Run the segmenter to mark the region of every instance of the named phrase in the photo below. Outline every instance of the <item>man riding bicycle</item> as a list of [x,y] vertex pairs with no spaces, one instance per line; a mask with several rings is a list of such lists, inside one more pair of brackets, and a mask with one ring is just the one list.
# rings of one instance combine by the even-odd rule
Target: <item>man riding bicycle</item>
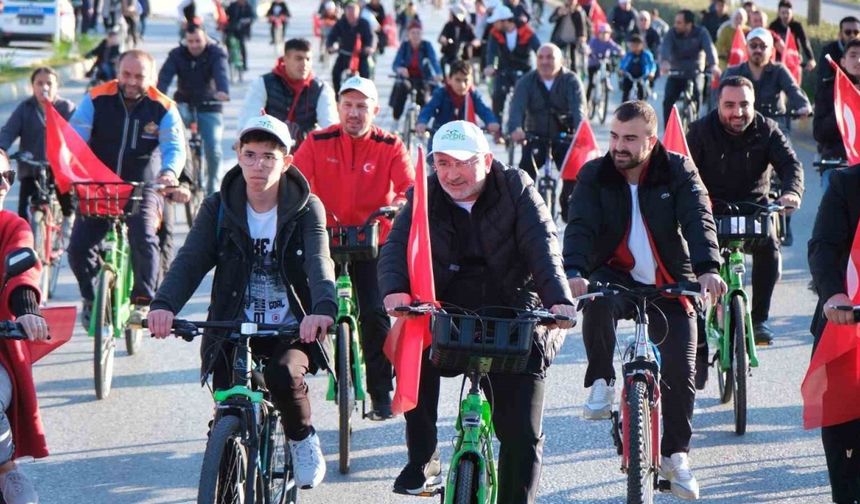
[[[726,291],[726,285],[718,274],[720,259],[718,252],[715,225],[710,210],[707,193],[691,160],[667,151],[657,138],[657,117],[652,107],[643,101],[630,101],[617,108],[611,125],[609,154],[584,165],[579,174],[570,206],[564,241],[565,268],[573,296],[585,295],[590,282],[609,282],[631,287],[660,285],[683,281],[698,281],[713,299]],[[695,314],[697,309],[689,298],[659,298],[648,312],[651,317],[650,333],[662,356],[661,383],[663,426],[661,476],[670,481],[672,493],[681,498],[697,499],[699,488],[688,461],[695,394],[693,381],[696,338]],[[596,298],[585,305],[583,312],[583,339],[588,359],[584,385],[592,389],[582,415],[589,420],[610,419],[615,395],[615,370],[612,364],[616,340],[616,320],[631,317],[631,306],[620,298]]]
[[[563,273],[556,228],[541,197],[530,180],[521,171],[492,165],[493,157],[483,132],[475,124],[465,121],[454,121],[443,126],[434,134],[433,153],[436,173],[427,178],[431,249],[437,301],[469,310],[492,306],[507,306],[517,309],[532,309],[547,305],[553,313],[575,318],[575,311]],[[541,419],[547,369],[563,343],[564,331],[540,327],[536,331],[528,365],[524,374],[489,374],[489,383],[495,394],[487,393],[493,403],[492,423],[501,445],[499,460],[498,502],[508,504],[535,503],[537,495],[544,437]],[[394,483],[395,493],[416,495],[430,491],[441,484],[441,467],[437,445],[437,426],[440,372],[430,361],[428,348],[423,357],[417,407],[405,413],[408,462]],[[407,244],[411,226],[412,204],[411,193],[406,205],[396,219],[391,235],[381,253],[379,279],[387,310],[397,317],[396,307],[409,305],[412,301],[407,270]],[[573,322],[563,322],[562,328],[570,328]]]
[[692,11],[684,8],[676,14],[673,28],[663,37],[660,47],[660,73],[667,76],[663,106],[663,122],[668,121],[672,107],[684,91],[690,78],[694,80],[694,99],[697,106],[697,110],[701,110],[702,96],[704,89],[704,78],[698,74],[701,70],[701,52],[705,54],[705,69],[717,80],[720,75],[716,50],[706,28],[695,25],[695,17]]
[[256,14],[253,7],[248,3],[248,0],[236,0],[226,8],[226,13],[228,20],[224,32],[225,40],[232,36],[236,38],[239,44],[242,60],[243,70],[248,71],[248,64],[246,42],[251,36],[251,27],[253,22],[256,18]]
[[369,22],[360,16],[361,8],[357,1],[351,0],[344,7],[344,14],[331,29],[326,41],[326,49],[330,52],[337,52],[338,56],[332,68],[332,84],[337,95],[340,91],[341,83],[344,72],[355,66],[359,76],[366,78],[370,77],[371,58],[375,50],[376,39]]
[[486,21],[490,27],[485,55],[486,66],[484,70],[485,76],[493,78],[492,102],[493,113],[498,117],[502,117],[508,92],[515,86],[518,76],[527,73],[532,69],[531,60],[531,54],[539,49],[540,41],[528,24],[517,26],[513,12],[506,5],[498,5]]
[[[521,143],[531,135],[553,142],[551,153],[548,143],[538,142],[523,149],[519,167],[529,175],[532,180],[536,180],[537,168],[545,163],[547,155],[551,155],[557,167],[561,167],[573,133],[586,116],[584,90],[578,75],[563,66],[563,57],[561,49],[554,44],[544,43],[537,52],[537,69],[527,73],[517,82],[508,116],[507,129],[513,142]],[[563,134],[567,137],[564,142],[557,142]]]
[[[310,183],[312,192],[318,196],[326,208],[329,225],[363,225],[372,213],[385,206],[399,206],[404,203],[406,190],[414,183],[414,173],[408,153],[399,138],[373,125],[373,120],[379,114],[378,93],[372,81],[359,77],[353,77],[343,82],[338,105],[340,124],[312,133],[295,153],[294,165],[303,173]],[[392,389],[392,367],[383,353],[383,345],[390,327],[390,321],[384,310],[377,280],[377,259],[352,261],[350,272],[355,287],[358,304],[361,343],[367,369],[367,389],[371,395],[372,411],[367,415],[374,420],[384,420],[392,417],[390,393]],[[380,225],[379,243],[383,244],[392,225],[384,220]]]
[[330,85],[312,73],[312,50],[310,42],[305,39],[295,38],[284,42],[284,56],[278,58],[273,69],[252,82],[245,96],[240,118],[240,124],[245,124],[263,109],[266,113],[284,122],[290,127],[295,149],[300,145],[311,131],[328,127],[338,122],[335,95]]
[[[799,208],[803,191],[803,168],[788,139],[775,122],[754,111],[756,98],[753,83],[744,77],[734,76],[721,78],[718,94],[718,109],[690,125],[687,140],[691,154],[707,190],[719,210],[719,203],[749,202],[764,205],[770,203],[771,177],[774,168],[779,175],[782,183],[776,203],[795,209]],[[756,344],[772,345],[774,334],[767,324],[773,290],[780,275],[780,242],[772,227],[773,232],[770,238],[745,245],[745,252],[752,254],[752,287],[753,291],[751,315]],[[739,210],[752,212],[756,209],[747,207]]]
[[215,41],[209,39],[203,27],[190,24],[185,30],[185,43],[171,50],[158,75],[157,89],[163,93],[167,92],[175,76],[177,80],[177,87],[173,96],[185,126],[189,127],[194,118],[191,108],[196,108],[196,118],[203,142],[208,178],[205,185],[207,194],[214,192],[218,185],[222,155],[223,117],[223,108],[221,103],[229,100],[229,80],[227,68],[227,55],[223,47]]
[[408,30],[408,39],[401,44],[396,55],[392,66],[397,78],[390,97],[389,104],[392,108],[392,115],[395,120],[399,119],[403,112],[408,95],[413,89],[417,89],[416,104],[423,107],[426,103],[428,92],[431,91],[431,87],[442,81],[443,75],[435,50],[430,42],[422,39],[423,32],[421,24],[413,21]]
[[[120,58],[118,79],[93,88],[84,98],[70,120],[70,124],[104,164],[124,180],[131,182],[150,182],[157,171],[156,183],[174,187],[185,163],[185,139],[181,119],[175,103],[154,86],[155,68],[152,56],[141,50],[130,50]],[[162,196],[156,190],[146,187],[143,191],[139,212],[127,218],[134,274],[134,285],[130,296],[135,308],[129,318],[129,324],[140,324],[154,295],[160,267],[159,241],[157,234],[164,203]],[[107,233],[110,223],[102,219],[79,217],[75,222],[68,249],[69,264],[77,280],[83,300],[81,321],[88,329],[94,296],[93,282],[100,268],[99,244]],[[161,167],[156,170],[151,164],[151,157],[156,148],[161,152]]]
[[[311,411],[305,375],[325,368],[326,358],[319,343],[333,323],[336,309],[333,263],[330,258],[325,223],[325,210],[317,197],[310,193],[308,182],[291,163],[289,130],[285,124],[270,116],[257,116],[244,126],[239,135],[238,164],[225,175],[220,192],[209,196],[203,203],[186,240],[159,289],[148,317],[148,326],[154,337],[163,338],[169,335],[175,314],[179,313],[209,271],[215,268],[209,312],[210,320],[229,321],[239,317],[250,322],[300,326],[300,341],[292,344],[260,337],[251,341],[254,354],[270,357],[263,375],[274,404],[280,412],[294,463],[296,484],[302,488],[313,488],[323,481],[326,469],[318,437],[311,421]],[[230,384],[233,346],[212,332],[204,336],[201,348],[203,380],[212,372],[214,389],[227,389]]]

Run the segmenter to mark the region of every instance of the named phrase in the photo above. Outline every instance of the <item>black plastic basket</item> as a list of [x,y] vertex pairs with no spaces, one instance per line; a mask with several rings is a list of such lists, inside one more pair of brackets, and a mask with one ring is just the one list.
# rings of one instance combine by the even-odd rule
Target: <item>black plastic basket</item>
[[475,369],[485,372],[504,373],[519,373],[525,369],[530,355],[534,331],[538,320],[534,318],[500,318],[439,312],[433,316],[431,359],[436,366],[442,369],[463,372]]
[[715,215],[714,218],[716,225],[718,238],[721,243],[740,241],[744,242],[765,239],[770,235],[773,224],[773,218],[769,212],[757,212],[749,215]]
[[327,228],[329,239],[331,256],[335,261],[350,260],[365,260],[377,258],[378,253],[379,231],[379,222],[373,222],[366,226],[335,226]]
[[83,217],[110,219],[127,217],[137,213],[142,199],[143,184],[130,182],[79,182],[73,184],[73,195],[77,202],[78,210]]

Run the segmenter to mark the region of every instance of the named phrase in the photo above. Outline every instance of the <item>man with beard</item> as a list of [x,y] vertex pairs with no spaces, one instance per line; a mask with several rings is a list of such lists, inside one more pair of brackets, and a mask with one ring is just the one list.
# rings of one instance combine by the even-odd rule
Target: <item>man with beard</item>
[[290,126],[291,136],[295,143],[293,150],[297,148],[311,131],[327,127],[338,123],[335,97],[331,86],[312,73],[312,51],[310,42],[306,39],[294,38],[284,43],[284,55],[277,60],[274,68],[251,83],[244,100],[239,124],[245,124],[255,116],[259,116],[262,110]]
[[[584,165],[579,174],[569,210],[569,219],[564,238],[564,265],[573,297],[586,294],[590,281],[610,282],[627,286],[659,285],[681,281],[699,281],[703,292],[715,299],[726,291],[726,286],[718,274],[720,259],[717,248],[716,231],[706,191],[691,159],[667,151],[657,138],[657,117],[652,107],[643,101],[629,101],[617,108],[611,125],[609,154]],[[695,308],[688,298],[659,298],[653,305],[650,332],[667,336],[659,349],[662,355],[661,382],[663,425],[661,476],[670,481],[672,493],[684,499],[698,499],[699,489],[688,462],[694,400]],[[610,418],[615,395],[613,359],[617,320],[632,317],[630,304],[619,298],[597,298],[586,303],[583,313],[583,339],[588,358],[585,385],[592,389],[583,410],[583,417],[594,420]]]
[[[311,191],[319,197],[326,209],[329,226],[337,224],[349,226],[363,225],[368,217],[382,206],[402,206],[406,200],[406,190],[414,183],[414,173],[408,153],[399,138],[373,125],[373,121],[380,111],[377,90],[372,81],[361,77],[352,77],[342,84],[338,105],[340,124],[311,133],[295,154],[293,165],[298,168],[310,183]],[[392,417],[390,393],[392,389],[392,367],[381,350],[390,327],[390,321],[383,307],[377,280],[377,260],[352,261],[350,273],[357,295],[362,346],[367,367],[367,387],[371,397],[372,408],[369,417],[374,420],[384,420]],[[379,245],[384,243],[392,224],[384,219],[380,224]]]
[[[153,56],[141,50],[129,50],[119,58],[118,79],[90,89],[70,120],[70,124],[104,164],[127,182],[153,182],[174,187],[185,163],[185,141],[182,121],[175,103],[154,86],[155,68]],[[139,324],[148,312],[148,306],[154,295],[160,267],[159,240],[156,232],[161,220],[164,200],[154,189],[145,188],[138,213],[127,218],[134,276],[131,300],[135,307],[129,319],[129,324]],[[75,222],[68,249],[69,264],[77,279],[83,300],[82,323],[88,329],[94,295],[93,281],[100,266],[99,245],[111,225],[106,219],[78,218]],[[161,152],[161,169],[151,166],[150,160],[156,148]]]
[[[847,155],[842,137],[837,124],[837,111],[835,110],[834,95],[835,78],[830,78],[823,82],[817,90],[815,98],[815,115],[813,125],[813,135],[818,144],[818,151],[823,159],[846,159]],[[846,43],[844,52],[839,62],[846,75],[856,88],[860,91],[860,39],[853,39]],[[822,173],[825,188],[834,170],[830,169]]]
[[[775,202],[790,208],[789,213],[800,206],[803,189],[803,173],[802,166],[788,140],[776,123],[754,110],[756,98],[753,83],[744,77],[735,76],[721,79],[718,95],[718,108],[690,126],[687,138],[691,156],[719,214],[720,203],[736,204],[742,202],[764,205],[771,203],[769,196],[772,170],[776,169],[781,181],[780,196]],[[745,252],[752,255],[752,287],[753,291],[751,315],[756,344],[771,345],[775,334],[767,325],[772,293],[780,274],[780,242],[774,231],[768,238],[745,244]],[[754,213],[758,207],[739,205],[740,212]],[[698,381],[702,387],[707,374]]]
[[838,38],[824,46],[821,51],[817,66],[818,80],[818,89],[821,89],[823,82],[834,78],[834,72],[831,66],[826,60],[826,56],[830,55],[833,60],[837,62],[841,59],[844,53],[846,45],[850,40],[860,39],[860,19],[853,16],[848,16],[840,20]]

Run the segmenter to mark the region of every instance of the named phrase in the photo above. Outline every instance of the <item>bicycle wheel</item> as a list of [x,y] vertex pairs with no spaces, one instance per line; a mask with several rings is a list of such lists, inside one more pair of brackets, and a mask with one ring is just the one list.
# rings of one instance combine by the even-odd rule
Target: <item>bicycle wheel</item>
[[[733,398],[734,379],[731,367],[727,370],[723,370],[721,363],[721,354],[718,349],[716,357],[716,368],[717,372],[720,401],[723,405],[728,402]],[[728,322],[730,325],[734,320],[734,314],[730,312],[729,315],[731,318]],[[720,339],[725,337],[722,333],[722,329],[720,329],[721,336]],[[730,352],[730,359],[732,358]]]
[[461,458],[458,463],[455,481],[455,493],[454,504],[476,504],[477,498],[477,468],[474,461],[466,458]]
[[654,491],[653,482],[652,451],[653,447],[651,443],[651,413],[646,382],[642,381],[635,381],[628,394],[629,431],[626,435],[629,448],[629,465],[627,473],[627,504],[645,504],[652,503]]
[[200,475],[197,500],[198,504],[242,503],[246,502],[253,503],[253,499],[248,501],[244,498],[248,479],[248,472],[254,468],[246,446],[242,443],[243,435],[241,421],[237,416],[228,415],[220,418],[212,428],[207,443]]
[[46,214],[40,210],[32,210],[32,226],[34,241],[34,248],[42,265],[42,269],[39,286],[40,291],[45,298],[49,297],[52,270],[51,255],[51,251],[47,249],[49,246],[46,242],[48,234]]
[[115,277],[114,273],[105,269],[101,271],[93,309],[94,323],[94,375],[96,395],[98,399],[105,399],[110,393],[112,381],[113,366],[116,346],[114,338],[114,328],[112,294]]
[[199,150],[195,148],[190,150],[191,154],[191,167],[193,182],[191,194],[191,199],[185,205],[186,218],[189,228],[191,227],[201,204],[204,198],[206,193],[204,177],[205,177],[203,159]]
[[54,211],[55,220],[53,224],[54,228],[51,241],[52,245],[50,264],[51,271],[50,278],[48,285],[47,297],[50,299],[54,297],[62,267],[62,256],[65,249],[65,245],[62,232],[63,221],[63,217],[56,221],[57,216],[63,216],[58,206]]
[[265,463],[266,472],[258,475],[258,481],[265,485],[258,488],[258,496],[266,494],[268,504],[296,504],[298,489],[295,483],[291,455],[286,443],[285,434],[278,414],[274,411],[268,418],[269,425],[268,448],[265,452],[267,456]]
[[605,123],[608,108],[609,94],[609,87],[608,76],[602,80],[600,86],[602,90],[600,99],[599,108],[599,116],[601,125]]
[[127,353],[131,356],[137,354],[140,350],[143,339],[143,329],[133,329],[130,327],[125,327],[124,332]]
[[407,108],[403,119],[402,140],[407,152],[411,152],[412,140],[412,131],[414,127],[414,108],[410,102]]
[[589,120],[593,120],[597,113],[597,104],[599,100],[598,96],[599,92],[598,90],[599,86],[594,86],[589,100],[588,101],[588,114]]
[[745,320],[746,309],[744,299],[738,295],[733,297],[731,306],[732,314],[733,357],[732,373],[733,377],[734,409],[735,430],[736,434],[741,435],[745,433],[747,421],[747,380],[749,365],[746,343],[747,339]]
[[351,332],[349,324],[342,322],[338,325],[336,336],[337,342],[337,356],[336,360],[337,380],[337,393],[339,417],[339,470],[341,474],[348,474],[350,467],[351,415],[355,407],[355,396],[350,354]]

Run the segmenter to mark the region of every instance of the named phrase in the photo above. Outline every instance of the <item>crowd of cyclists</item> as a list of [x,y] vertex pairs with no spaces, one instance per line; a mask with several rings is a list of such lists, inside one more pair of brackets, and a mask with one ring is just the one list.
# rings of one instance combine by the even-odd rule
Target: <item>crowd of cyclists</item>
[[[119,52],[115,31],[94,52],[99,79],[78,104],[60,97],[57,72],[45,66],[31,73],[33,95],[20,103],[0,132],[0,165],[18,140],[17,173],[2,169],[1,199],[16,178],[20,184],[18,215],[27,220],[37,164],[45,160],[45,105],[49,101],[105,164],[126,181],[159,183],[144,189],[140,211],[127,219],[134,269],[132,325],[147,321],[154,337],[167,337],[174,319],[206,275],[215,269],[209,318],[301,325],[301,341],[290,345],[258,341],[253,350],[270,358],[265,380],[282,415],[299,487],[312,488],[324,480],[325,463],[313,423],[305,376],[327,366],[318,344],[336,321],[335,269],[328,250],[327,225],[361,225],[381,206],[402,209],[394,222],[380,222],[381,257],[354,262],[350,271],[357,293],[372,420],[392,419],[393,372],[382,348],[398,307],[412,303],[406,259],[416,172],[403,138],[378,126],[384,105],[374,83],[389,75],[375,61],[385,48],[397,46],[391,72],[394,84],[387,104],[398,121],[411,95],[420,109],[413,132],[426,143],[434,173],[428,180],[431,242],[438,300],[470,309],[496,305],[530,309],[542,305],[575,319],[576,300],[595,281],[637,286],[697,280],[712,299],[724,292],[712,202],[780,203],[790,213],[801,206],[805,172],[790,142],[791,119],[812,115],[811,102],[783,64],[788,29],[799,43],[804,72],[817,72],[813,130],[821,159],[846,159],[833,105],[834,74],[824,57],[832,56],[856,86],[860,80],[860,20],[848,16],[839,22],[839,35],[816,60],[789,0],[780,1],[778,19],[766,26],[766,14],[750,0],[730,16],[725,0],[716,0],[701,14],[679,9],[670,26],[654,11],[636,10],[632,0],[620,0],[604,21],[594,22],[592,2],[566,0],[547,15],[536,15],[526,0],[467,0],[452,4],[437,41],[428,40],[413,1],[395,1],[395,16],[387,15],[381,1],[323,0],[316,11],[321,43],[291,37],[269,71],[251,81],[242,99],[235,166],[223,171],[224,102],[238,99],[228,74],[228,51],[200,22],[192,2],[182,2],[182,40],[161,64],[140,48]],[[698,499],[699,488],[689,460],[694,397],[705,386],[709,358],[700,303],[668,298],[658,304],[669,336],[662,344],[664,425],[661,474],[680,498]],[[524,376],[490,375],[497,393],[493,421],[501,445],[499,503],[535,502],[541,465],[544,380],[568,323],[535,337],[536,357]],[[609,153],[585,165],[576,180],[564,180],[561,196],[563,239],[533,183],[548,157],[560,168],[579,124],[589,118],[595,76],[603,64],[618,76],[622,104],[611,117]],[[394,484],[394,492],[419,496],[442,483],[436,432],[439,375],[425,353],[418,407],[405,415],[408,461]],[[584,419],[608,419],[616,401],[614,355],[616,321],[631,315],[624,307],[605,299],[585,303],[582,333],[588,358]],[[88,328],[106,221],[76,216],[70,194],[61,194],[68,259],[83,298],[82,323]],[[752,318],[755,343],[769,346],[780,338],[768,324],[771,297],[780,276],[780,248],[792,239],[774,234],[745,248],[752,257]],[[193,121],[200,130],[205,153],[207,197],[175,259],[163,251],[174,224],[165,205],[189,199],[186,130]],[[3,444],[20,434],[22,418],[6,418],[12,386],[0,371],[0,492],[9,504],[38,501],[34,489],[12,461],[22,455],[42,456],[37,444],[18,452]],[[860,502],[860,472],[845,450],[857,446],[860,430],[856,420],[823,435],[835,503]],[[657,138],[658,124],[665,124],[677,100],[692,99],[699,114],[686,131],[690,158],[668,151]],[[38,289],[26,282],[9,292],[1,309],[17,317],[32,338],[44,339]],[[230,2],[221,32],[239,37],[244,68],[256,6],[248,0]],[[215,388],[229,384],[229,350],[220,339],[203,341],[202,376],[212,375]],[[811,269],[826,319],[848,324],[831,305],[846,304],[841,291],[820,287],[821,264]],[[850,236],[837,243],[819,237],[819,221],[812,239],[839,260],[826,264],[829,276],[844,269]],[[267,11],[272,44],[286,31],[291,14],[287,2],[277,1]],[[724,69],[731,41],[738,29],[744,31],[749,60]],[[511,168],[492,156],[490,143],[523,145],[521,159]],[[858,169],[824,172],[823,180],[843,179],[838,190],[846,192]],[[25,373],[4,357],[15,343],[1,342],[0,361],[8,374]],[[326,54],[334,56],[328,76],[313,73],[313,63]],[[660,108],[649,90],[659,78],[665,80]],[[553,24],[549,41],[541,41],[535,28],[545,21]],[[826,193],[832,219],[840,207],[833,190]],[[630,97],[635,80],[646,79],[649,85]],[[1,250],[8,251],[6,227],[0,227]],[[23,222],[4,212],[2,226]]]

